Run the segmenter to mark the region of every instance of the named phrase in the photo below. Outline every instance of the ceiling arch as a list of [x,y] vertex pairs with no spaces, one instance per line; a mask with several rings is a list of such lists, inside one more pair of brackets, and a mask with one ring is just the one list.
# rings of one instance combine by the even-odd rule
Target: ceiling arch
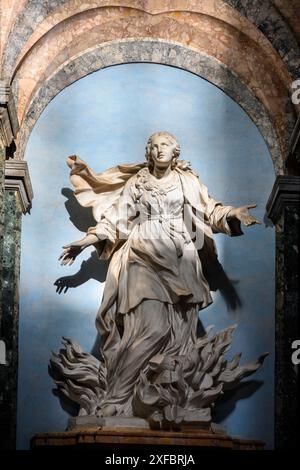
[[283,158],[287,155],[289,138],[295,122],[295,114],[289,98],[289,76],[278,57],[270,55],[268,50],[260,47],[260,42],[214,16],[188,12],[170,12],[153,16],[141,10],[127,9],[126,14],[118,8],[104,7],[79,13],[58,24],[47,34],[40,39],[24,58],[14,78],[12,85],[17,104],[20,126],[26,121],[28,112],[40,88],[58,70],[78,56],[84,57],[86,51],[99,45],[118,40],[149,39],[181,44],[213,58],[219,61],[239,79],[264,106],[276,131]]
[[295,77],[300,63],[300,50],[290,26],[293,21],[293,14],[300,13],[295,0],[290,0],[290,7],[282,8],[283,0],[276,0],[277,7],[269,0],[242,1],[238,0],[167,0],[84,0],[51,0],[40,2],[40,0],[19,0],[16,4],[15,0],[4,0],[7,4],[11,4],[14,13],[10,19],[11,31],[7,39],[6,50],[3,60],[4,64],[3,71],[11,74],[21,55],[39,39],[58,23],[75,14],[101,7],[130,8],[138,9],[152,15],[162,14],[173,11],[181,12],[185,11],[205,14],[214,16],[229,24],[236,25],[247,34],[255,35],[261,44],[269,43],[276,52],[280,55],[291,75]]
[[[54,77],[67,73],[71,65],[78,67],[80,62],[87,59],[90,50],[98,49],[113,42],[142,43],[144,48],[146,43],[180,44],[184,48],[195,52],[200,57],[207,56],[230,72],[252,97],[252,106],[256,103],[267,117],[273,130],[273,142],[269,149],[278,148],[281,154],[281,162],[275,165],[279,172],[284,171],[284,163],[289,152],[289,142],[300,107],[291,103],[292,84],[300,65],[300,52],[297,36],[298,30],[293,16],[300,10],[296,0],[290,0],[289,6],[285,0],[195,0],[84,0],[2,0],[4,13],[4,27],[1,32],[1,77],[2,83],[11,85],[21,130],[17,140],[17,145],[23,142],[28,120],[32,115],[34,103],[39,108],[37,98],[43,94]],[[160,57],[157,63],[169,63]],[[24,153],[21,147],[16,155],[20,156]],[[154,52],[151,61],[156,61]],[[106,59],[110,63],[115,59]],[[247,112],[251,115],[248,105]]]
[[77,80],[96,70],[106,67],[124,63],[151,62],[178,67],[196,74],[217,86],[234,99],[248,114],[255,123],[264,137],[269,148],[274,165],[275,172],[280,175],[283,171],[283,163],[277,136],[271,121],[264,108],[248,89],[224,64],[212,57],[181,45],[173,43],[148,39],[134,40],[113,41],[107,44],[95,46],[72,58],[55,71],[39,89],[28,111],[26,121],[22,127],[18,142],[19,159],[23,157],[29,135],[36,121],[49,102],[62,90]]

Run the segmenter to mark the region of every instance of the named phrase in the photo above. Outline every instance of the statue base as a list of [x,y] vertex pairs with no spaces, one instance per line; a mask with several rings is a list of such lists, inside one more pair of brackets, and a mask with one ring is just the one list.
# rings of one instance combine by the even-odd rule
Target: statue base
[[114,428],[132,428],[149,429],[149,425],[148,421],[142,418],[134,417],[113,416],[109,417],[98,417],[94,415],[86,416],[80,416],[69,418],[67,431],[70,431],[78,429],[79,430],[83,428],[93,429]]
[[81,426],[75,429],[64,432],[57,432],[41,433],[34,436],[31,441],[31,448],[40,450],[45,449],[70,449],[97,450],[106,452],[108,454],[114,451],[119,453],[133,451],[142,453],[149,452],[161,453],[168,452],[177,453],[196,452],[205,449],[242,450],[263,450],[265,444],[261,441],[233,438],[225,434],[201,429],[174,431],[164,431],[147,429],[142,427],[103,427],[93,428]]
[[[80,416],[69,418],[67,431],[80,430],[84,428],[88,429],[123,428],[151,429],[149,421],[145,419],[133,416],[122,416],[100,417],[93,415],[89,415],[85,416]],[[180,431],[191,431],[202,430],[211,431],[214,433],[219,433],[226,434],[226,429],[220,425],[208,422],[198,421],[194,419],[193,421],[183,421],[180,425]]]

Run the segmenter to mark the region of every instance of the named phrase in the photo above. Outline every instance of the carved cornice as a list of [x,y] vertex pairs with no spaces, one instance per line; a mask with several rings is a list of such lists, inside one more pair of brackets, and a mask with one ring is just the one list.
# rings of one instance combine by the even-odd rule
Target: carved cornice
[[24,214],[30,210],[33,197],[33,192],[28,169],[27,163],[26,161],[16,160],[11,159],[5,162],[5,190],[17,190],[20,195],[23,211]]
[[12,133],[11,124],[10,126],[9,116],[6,108],[1,106],[1,103],[0,105],[0,142],[3,147],[9,147],[14,137]]
[[0,81],[0,103],[7,103],[9,99],[10,93],[10,88],[6,83],[5,81],[1,80]]
[[278,176],[276,179],[271,193],[266,206],[267,215],[271,219],[273,223],[277,222],[285,206],[296,205],[300,203],[300,176]]
[[19,128],[18,120],[14,102],[10,87],[6,85],[4,81],[0,80],[0,140],[1,144],[5,147],[9,147],[16,136]]
[[299,165],[300,163],[300,114],[299,116],[291,136],[290,145],[290,152],[296,159]]

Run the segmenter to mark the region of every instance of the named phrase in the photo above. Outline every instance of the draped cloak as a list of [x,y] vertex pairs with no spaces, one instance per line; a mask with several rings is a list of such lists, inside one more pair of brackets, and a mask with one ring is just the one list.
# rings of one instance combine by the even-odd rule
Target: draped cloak
[[[85,162],[75,156],[68,158],[67,163],[71,169],[70,180],[75,189],[75,195],[79,203],[85,207],[91,207],[97,224],[87,232],[98,235],[99,241],[95,246],[101,259],[111,258],[101,306],[96,319],[96,326],[102,337],[102,353],[112,372],[124,356],[125,345],[121,356],[120,350],[121,334],[118,325],[119,318],[127,314],[127,324],[136,309],[136,322],[141,322],[141,304],[145,304],[143,311],[150,310],[146,315],[151,315],[152,307],[148,307],[149,300],[162,302],[166,305],[172,322],[177,322],[177,330],[184,327],[178,323],[178,314],[174,313],[182,299],[189,310],[193,306],[193,315],[197,315],[198,310],[204,308],[212,302],[208,284],[203,274],[203,267],[197,252],[202,254],[201,259],[209,264],[218,256],[213,239],[213,233],[224,233],[231,236],[242,235],[238,219],[227,220],[227,216],[233,206],[225,206],[211,197],[206,187],[185,161],[179,161],[175,170],[177,184],[165,199],[169,198],[168,207],[175,206],[174,221],[180,218],[185,229],[179,229],[172,223],[168,225],[159,212],[155,211],[149,216],[156,231],[166,230],[169,240],[161,242],[157,249],[154,241],[149,242],[141,240],[133,241],[132,233],[144,224],[135,222],[132,214],[139,211],[138,204],[141,194],[148,191],[147,198],[151,201],[156,194],[146,163],[119,165],[97,175]],[[188,343],[192,325],[186,338],[176,339],[177,343]],[[125,332],[128,337],[127,344],[134,339],[132,333]],[[118,393],[120,394],[122,380],[119,375]],[[124,385],[124,397],[131,390]],[[127,374],[122,367],[120,374]],[[177,203],[181,197],[182,205]],[[152,353],[160,351],[153,349]],[[135,363],[139,358],[133,358]],[[161,308],[156,306],[156,311]]]
[[[67,160],[67,164],[71,169],[70,176],[70,180],[75,189],[75,196],[79,203],[84,207],[91,207],[94,217],[97,222],[101,221],[102,216],[118,199],[124,189],[125,183],[142,169],[146,167],[146,163],[128,164],[118,165],[98,174],[93,171],[86,163],[77,156],[70,156]],[[187,203],[193,211],[195,215],[193,219],[198,230],[202,230],[205,236],[213,240],[213,233],[225,233],[231,236],[237,236],[243,234],[240,227],[240,222],[234,219],[229,223],[226,219],[227,214],[234,207],[230,206],[225,206],[220,202],[215,200],[209,195],[207,187],[202,183],[197,175],[191,169],[187,161],[179,160],[176,170],[180,175],[184,197]],[[106,247],[100,257],[104,259],[108,258],[114,249]],[[214,244],[209,245],[213,246],[213,250],[216,254],[216,248]]]

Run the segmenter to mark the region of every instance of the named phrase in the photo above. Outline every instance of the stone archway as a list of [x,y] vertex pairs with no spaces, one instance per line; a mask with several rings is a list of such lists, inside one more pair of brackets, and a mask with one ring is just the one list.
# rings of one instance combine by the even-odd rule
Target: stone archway
[[213,57],[182,45],[160,40],[145,39],[143,40],[123,40],[98,45],[85,51],[66,62],[51,75],[38,89],[27,112],[25,121],[20,130],[18,141],[17,158],[22,160],[30,133],[36,121],[49,102],[61,91],[75,81],[99,69],[115,65],[140,62],[155,63],[176,67],[195,74],[217,86],[239,104],[255,123],[267,143],[273,162],[275,173],[281,175],[284,171],[284,164],[279,140],[270,117],[263,106],[251,92],[228,67]]

